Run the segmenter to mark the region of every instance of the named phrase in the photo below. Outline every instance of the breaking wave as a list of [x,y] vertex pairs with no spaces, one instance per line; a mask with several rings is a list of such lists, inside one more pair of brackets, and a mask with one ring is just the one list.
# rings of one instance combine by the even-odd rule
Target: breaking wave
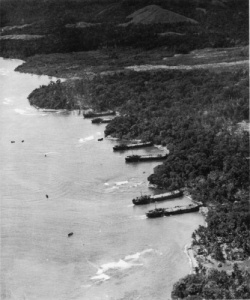
[[91,280],[95,280],[99,282],[108,280],[113,276],[122,271],[129,269],[133,267],[139,267],[143,266],[143,264],[140,260],[141,257],[148,253],[151,253],[155,250],[151,249],[147,249],[140,252],[138,252],[134,254],[125,256],[125,258],[121,259],[117,262],[112,262],[104,264],[99,267],[95,276],[91,277]]
[[147,219],[147,216],[145,215],[138,215],[140,216],[135,216],[135,219],[138,220],[143,220]]
[[94,139],[94,136],[92,135],[90,136],[85,138],[81,138],[79,139],[79,143],[84,143],[90,141]]
[[12,103],[14,101],[9,98],[4,98],[3,103],[3,104],[7,105],[11,105]]
[[122,181],[121,182],[117,182],[114,184],[118,186],[128,184],[128,181]]

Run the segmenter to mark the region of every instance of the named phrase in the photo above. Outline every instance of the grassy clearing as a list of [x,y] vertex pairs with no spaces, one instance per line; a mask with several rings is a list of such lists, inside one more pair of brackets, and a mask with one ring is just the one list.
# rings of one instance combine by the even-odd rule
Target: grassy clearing
[[[242,61],[248,61],[248,47],[236,47],[232,48],[206,49],[193,51],[189,54],[184,54],[172,57],[170,53],[163,48],[159,49],[141,52],[140,50],[104,50],[70,53],[59,53],[44,55],[38,55],[28,58],[26,62],[17,68],[17,71],[26,73],[41,74],[63,78],[84,78],[88,75],[109,72],[115,72],[122,71],[127,67],[136,65],[167,66],[173,67],[174,66],[194,66],[205,65],[202,67],[213,69],[212,66],[218,64],[221,69],[231,67],[237,68],[237,62]],[[248,68],[248,63],[244,63],[244,67]],[[220,63],[236,63],[236,64],[222,64]],[[240,63],[238,67],[243,67]]]

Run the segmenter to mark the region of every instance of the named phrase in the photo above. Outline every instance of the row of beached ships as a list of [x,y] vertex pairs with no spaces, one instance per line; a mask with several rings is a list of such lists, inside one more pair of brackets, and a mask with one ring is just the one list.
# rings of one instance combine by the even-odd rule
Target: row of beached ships
[[[186,206],[176,206],[172,208],[156,208],[147,212],[146,215],[149,218],[155,218],[193,212],[198,212],[202,205],[201,201],[196,203],[193,203]],[[132,200],[134,205],[144,205],[173,199],[183,197],[184,193],[183,190],[178,190],[156,195],[142,195]],[[147,155],[130,155],[125,157],[125,161],[129,163],[137,162],[150,161],[157,161],[166,159],[168,155],[166,152],[165,154]],[[91,118],[93,124],[109,123],[112,119],[107,119],[102,117],[117,115],[114,111],[109,111],[97,113],[91,112],[84,114],[84,118]],[[122,151],[131,150],[153,146],[153,142],[140,142],[136,143],[126,144],[125,143],[117,145],[113,147],[113,151]]]
[[[186,206],[176,206],[172,208],[156,208],[147,212],[146,215],[149,218],[154,218],[168,216],[186,213],[197,212],[198,212],[200,208],[202,205],[202,203],[198,202],[197,203],[193,203]],[[143,195],[132,200],[133,204],[136,205],[143,205],[153,203],[157,203],[165,200],[169,200],[182,197],[184,194],[184,192],[180,190],[176,190],[176,191],[169,192],[157,195]]]

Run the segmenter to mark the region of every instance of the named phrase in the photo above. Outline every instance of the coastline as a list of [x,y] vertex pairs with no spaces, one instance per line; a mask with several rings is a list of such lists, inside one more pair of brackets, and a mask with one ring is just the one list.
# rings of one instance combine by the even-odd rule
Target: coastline
[[[199,264],[196,258],[195,251],[192,247],[190,242],[190,244],[186,244],[184,248],[184,252],[187,256],[189,261],[190,269],[190,274],[195,274],[199,271]],[[214,263],[212,267],[211,265],[210,267],[204,264],[203,265],[201,261],[200,263],[200,267],[201,266],[207,269],[214,268],[215,268],[218,263],[219,262]],[[109,136],[110,137],[106,137],[110,139],[116,140],[117,139]],[[186,196],[192,201],[193,201],[192,197],[190,196]],[[200,212],[205,216],[206,216],[207,212]],[[150,188],[154,187],[149,185],[151,184],[149,183],[148,183]],[[205,228],[207,226],[206,222],[205,224]]]
[[[74,252],[71,250],[75,248],[74,243],[74,242],[81,239],[81,237],[85,244],[83,248],[82,244],[79,250],[80,252],[79,258],[80,256],[79,261],[82,262],[82,259],[80,255],[82,254],[82,251],[86,251],[87,252],[85,255],[89,258],[87,255],[91,252],[90,247],[93,249],[94,247],[91,245],[89,244],[91,243],[87,237],[86,236],[85,230],[83,230],[82,235],[83,236],[80,236],[81,232],[80,233],[81,230],[78,226],[78,229],[72,228],[70,227],[71,230],[74,231],[74,236],[69,239],[68,238],[66,233],[70,231],[66,231],[65,238],[63,238],[63,242],[65,241],[66,246],[63,244],[64,247],[60,247],[59,253],[61,258],[62,257],[64,256],[60,254],[63,254],[65,251],[69,251],[67,252],[68,256],[67,258],[67,262],[68,264],[68,260],[73,261],[72,266],[74,262],[75,263],[75,252]],[[56,200],[54,202],[52,197],[56,194],[55,193],[50,184],[50,189],[49,193],[50,199],[53,201],[50,201],[43,206],[45,210],[45,211],[50,210],[50,205],[51,205],[56,208],[56,212],[54,215],[61,217],[62,214],[61,213],[59,209],[57,210]],[[64,142],[67,141],[65,144],[68,144],[69,146],[69,151],[65,151],[64,162],[66,162],[68,158],[67,159],[67,155],[71,156],[72,161],[76,160],[75,156],[73,155],[72,154],[73,150],[71,151],[70,149],[74,148],[75,149],[79,149],[79,152],[83,153],[82,152],[83,149],[84,151],[84,147],[83,143],[76,146],[83,145],[83,147],[82,148],[74,147],[70,147],[68,140],[67,139],[63,139],[61,144],[64,144]],[[49,165],[51,165],[53,160],[56,161],[57,159],[61,161],[62,161],[60,157],[63,152],[61,148],[58,149],[60,149],[60,153],[56,154],[57,153],[51,153],[51,155],[46,155],[49,156],[45,159],[44,156],[45,155],[41,155],[41,161],[49,159],[48,164]],[[83,206],[74,194],[74,190],[73,189],[77,190],[77,186],[76,188],[73,184],[72,189],[73,193],[72,191],[74,202],[72,206],[72,201],[68,202],[70,211],[73,211],[73,209],[79,202],[79,206]],[[155,273],[150,271],[145,267],[146,270],[149,274],[148,286],[150,286],[150,284],[155,291],[158,287],[158,284],[154,284],[154,282],[155,278],[153,278],[154,274]],[[137,216],[138,214],[137,220],[135,220],[135,229],[139,227],[137,227],[138,225],[136,224],[140,224],[144,223],[145,229],[147,225],[148,226],[145,221],[140,221],[140,213],[138,209],[136,215]],[[51,119],[60,119],[61,120],[66,119],[60,115],[56,115],[54,116],[58,116],[54,118],[52,112],[54,112],[54,110],[53,109],[46,119],[45,125],[48,124],[47,119],[49,119],[49,116],[51,116]],[[59,223],[58,224],[59,230],[68,230],[68,221],[70,224],[71,220],[66,215],[63,221],[63,222],[67,223],[66,224],[65,228],[62,229]],[[120,204],[121,209],[123,209],[129,212],[129,217],[131,217],[131,212],[134,213],[132,209],[131,208],[127,209],[126,207],[128,206],[124,205],[125,202],[121,202],[121,206]],[[140,250],[138,245],[135,243],[134,242],[134,246],[136,250],[136,256],[137,254],[137,253],[141,253],[144,250],[144,245],[142,245],[143,247],[139,247],[143,250],[142,251]],[[82,118],[75,118],[78,119],[80,126],[75,126],[75,128],[77,128],[81,131],[82,131],[82,127],[81,126],[82,122]],[[161,254],[158,255],[158,254],[157,250],[155,253],[155,257],[153,257],[154,252],[152,252],[152,259],[154,259],[159,256],[160,261],[162,262]],[[77,218],[78,216],[80,220],[84,219],[81,217],[85,214],[80,214],[81,210],[77,211],[76,209],[77,214],[76,212]],[[182,267],[179,260],[177,258],[176,262],[177,270],[182,268]],[[128,257],[134,255],[134,252],[131,252],[130,249],[125,251]],[[171,281],[169,284],[168,282],[168,287],[167,292],[169,292],[170,294],[172,287],[173,283]],[[66,210],[68,207],[64,205],[67,204],[63,202],[63,204],[59,206],[62,210]],[[88,126],[93,128],[94,132],[96,132],[96,128],[93,126],[92,126],[90,122],[86,121],[85,123],[89,125]],[[190,230],[186,236],[186,242],[190,241],[189,240],[189,235],[190,235],[192,230]],[[163,293],[166,293],[166,288],[165,284],[162,284],[161,287],[163,291],[164,289]],[[146,237],[151,229],[153,233],[154,231],[154,226],[151,226],[151,228],[147,233],[146,235],[144,234],[142,235]],[[123,196],[125,201],[127,201],[128,194],[122,193]],[[54,143],[54,140],[48,135],[47,134],[45,140],[52,140]],[[178,251],[178,257],[183,257],[183,255],[182,251]],[[164,274],[168,274],[169,271],[168,268],[164,268]],[[111,193],[106,193],[108,194],[104,195],[107,199],[110,198]],[[178,234],[174,234],[178,241],[182,238],[178,235]],[[62,197],[63,199],[63,192],[59,191],[60,194],[58,198],[60,197],[60,201]],[[139,176],[145,178],[145,173],[143,176],[143,172],[139,172]],[[116,263],[116,260],[110,260],[106,259],[106,262],[112,262],[109,264],[113,263],[113,261]],[[26,135],[25,138],[25,142],[24,146],[28,145],[28,137],[26,141]],[[118,208],[119,210],[119,205],[118,201],[113,201]],[[58,175],[58,178],[56,178],[56,182],[61,182],[61,177],[60,179]],[[124,276],[122,274],[122,269],[120,272],[118,269],[117,273],[119,273],[118,275]],[[111,178],[110,181],[111,182],[117,181],[116,178]],[[156,241],[159,240],[157,236],[152,234]],[[186,271],[188,268],[188,264],[187,266],[184,258],[185,267]],[[48,266],[52,264],[52,263],[53,262],[49,261],[46,266],[50,267]],[[103,285],[102,283],[97,283],[96,285],[97,287]],[[74,284],[71,284],[71,281],[70,284],[73,290],[75,288]],[[130,169],[128,175],[129,176],[134,176],[134,174],[131,174]],[[129,285],[126,287],[128,291],[129,290],[132,288]],[[103,211],[103,207],[100,207],[98,204],[97,207],[98,205],[100,208],[101,214]],[[50,291],[50,284],[48,284],[47,287],[48,291]],[[158,266],[154,264],[155,270],[157,271]],[[74,126],[72,129],[72,133],[69,132],[69,136],[70,135],[73,133],[74,129]],[[57,235],[59,233],[54,231],[53,229],[53,234]],[[55,285],[55,290],[56,288],[59,292],[61,290]],[[138,194],[141,188],[141,187],[138,187],[137,190]],[[43,127],[43,128],[45,132],[47,131],[46,126]],[[151,260],[150,254],[151,253],[145,255],[148,255],[149,260]],[[124,223],[128,223],[127,220],[129,219],[124,219]],[[49,128],[53,129],[52,131],[51,129],[49,134],[55,129],[52,127]],[[90,140],[89,143],[94,143],[94,140]],[[110,154],[108,153],[108,158],[109,156],[112,160],[112,154],[111,157]],[[53,214],[51,214],[52,216],[52,223],[54,219],[54,218]],[[111,273],[117,271],[115,270],[111,269]],[[106,151],[110,153],[111,148],[110,148]],[[101,152],[100,149],[97,149],[98,152],[94,152],[96,153]],[[30,118],[31,122],[32,122],[34,118],[32,117]],[[137,288],[137,284],[135,280],[135,288]],[[45,120],[45,118],[41,117],[40,120]],[[121,189],[123,189],[124,185],[121,184]],[[165,249],[166,245],[164,242],[165,245],[163,245],[163,249]],[[61,122],[55,122],[60,124],[56,124],[60,126]],[[93,222],[92,222],[88,225],[91,227]],[[177,230],[178,232],[178,226],[174,226]],[[57,245],[56,243],[55,246],[53,246],[56,250]],[[86,299],[93,299],[90,297],[86,297]],[[38,193],[36,192],[38,191],[34,190],[34,194]],[[174,223],[175,223],[174,219],[170,220]],[[118,183],[116,186],[114,183],[114,186],[119,187]],[[120,220],[119,219],[117,223],[120,224]],[[138,236],[140,236],[140,234],[142,233],[138,232]],[[159,269],[159,274],[163,274],[161,273],[160,272],[160,267]],[[41,139],[43,139],[43,135],[41,135]],[[64,178],[62,181],[63,185],[64,183]],[[67,197],[68,199],[69,195],[67,192]],[[36,207],[36,203],[34,203],[34,207]],[[49,275],[50,269],[47,271]],[[25,105],[29,104],[28,103],[27,104],[25,100]],[[98,145],[100,144],[96,143],[98,147],[100,146]],[[116,156],[118,161],[119,157],[117,156]],[[97,164],[98,169],[99,168],[99,164]],[[173,250],[173,255],[175,255],[175,253]],[[126,281],[126,274],[124,277]],[[41,279],[41,284],[43,284],[43,282]],[[34,284],[32,288],[37,285]],[[108,220],[103,220],[105,221],[104,224],[106,224],[105,222]],[[71,127],[69,127],[69,128],[71,132]],[[71,174],[75,174],[73,169],[73,173]],[[74,217],[74,213],[71,215]],[[189,223],[193,223],[193,219],[192,221]],[[154,244],[151,239],[150,242],[151,242]],[[99,247],[95,247],[96,250]],[[125,256],[121,256],[122,259]],[[154,296],[152,296],[152,299],[154,299]],[[80,155],[80,159],[82,156],[83,155]],[[95,208],[92,210],[96,211]],[[171,231],[169,234],[172,235]],[[88,253],[86,250],[87,247],[88,251]],[[137,267],[138,266],[135,266],[135,270]],[[163,277],[163,278],[165,282],[164,275]],[[77,144],[77,140],[73,142],[76,142]],[[41,147],[41,151],[43,153],[42,151],[43,151]],[[72,224],[75,220],[74,218]],[[177,247],[178,245],[180,243],[177,243]],[[68,282],[69,280],[71,278],[68,278]],[[70,291],[68,293],[70,296]],[[98,137],[98,135],[94,136],[97,137]],[[44,147],[47,148],[47,145]],[[91,215],[90,213],[91,218],[93,218]],[[144,229],[143,232],[146,232]],[[22,288],[25,290],[25,287]],[[54,122],[54,126],[56,125]],[[85,144],[86,146],[89,144]],[[100,145],[101,147],[104,145]],[[150,170],[151,171],[152,171],[151,167]],[[34,177],[35,178],[36,178],[35,174]],[[78,186],[79,192],[80,190]],[[110,226],[109,224],[106,226]],[[102,235],[100,232],[100,236]],[[182,246],[183,248],[183,244],[184,244],[183,242]],[[79,264],[78,261],[76,263]],[[64,272],[65,274],[68,272]],[[170,278],[172,277],[170,274]],[[169,300],[170,298],[169,296],[169,298],[167,297]],[[63,123],[65,124],[65,122],[62,122]],[[31,159],[33,156],[32,154]],[[42,164],[43,165],[45,163],[42,163]],[[20,118],[23,119],[23,118],[24,117]],[[54,139],[57,140],[57,139],[58,138]],[[35,157],[37,157],[36,154]],[[84,173],[86,173],[85,170]],[[110,175],[110,173],[107,174]],[[75,175],[78,176],[78,174]],[[77,208],[79,208],[78,205]],[[109,215],[107,214],[106,214],[107,216]],[[50,226],[49,223],[48,226]],[[116,238],[119,239],[119,237]],[[31,243],[33,242],[31,241],[30,241]],[[172,244],[175,245],[175,243]],[[29,253],[29,251],[26,252]],[[100,264],[101,266],[103,265],[101,264]],[[178,277],[178,276],[179,275],[175,276]],[[122,280],[124,280],[123,277]],[[144,298],[143,295],[142,298]],[[85,147],[88,148],[90,147]],[[26,168],[21,168],[24,169]],[[85,168],[80,168],[83,169]],[[139,181],[139,183],[138,186],[140,183]],[[105,189],[106,191],[106,186]],[[108,186],[107,189],[109,188]],[[70,198],[71,200],[71,195]],[[117,246],[113,247],[114,248]],[[84,268],[83,271],[84,273]],[[93,274],[94,276],[94,271]],[[60,275],[63,276],[65,275]],[[137,249],[138,247],[138,251]]]
[[[195,223],[196,216],[191,216],[187,224],[183,218],[182,228],[174,223],[175,236],[181,243],[177,253],[172,251],[178,266],[190,274],[174,283],[161,275],[163,286],[173,290],[170,299],[250,299],[250,278],[249,169],[249,86],[249,1],[216,1],[201,3],[195,0],[187,4],[158,1],[150,3],[125,0],[120,3],[100,2],[77,2],[73,0],[51,3],[35,1],[32,5],[26,0],[21,4],[12,0],[5,0],[3,4],[3,17],[0,40],[2,40],[1,57],[19,59],[23,62],[14,71],[25,74],[46,75],[50,81],[32,90],[27,97],[29,104],[45,116],[61,112],[66,115],[79,113],[77,129],[82,131],[82,116],[90,107],[94,111],[116,110],[118,114],[107,126],[87,137],[79,133],[78,141],[83,151],[85,141],[103,141],[94,152],[91,148],[91,156],[98,160],[106,143],[116,144],[138,138],[152,142],[157,149],[149,149],[146,154],[162,151],[165,161],[140,173],[146,186],[144,190],[155,189],[154,194],[182,188],[187,202],[199,204],[199,222]],[[154,289],[160,288],[156,275],[151,271],[152,280],[146,283]],[[58,123],[42,125],[42,129],[47,128],[46,137],[57,128]],[[168,223],[166,232],[164,223],[159,223],[158,233],[172,234]],[[106,161],[111,160],[107,170],[115,165],[114,160],[120,156],[108,153]],[[71,137],[75,128],[69,125],[65,131],[63,122],[58,127]],[[65,159],[65,164],[77,162],[77,154]],[[154,226],[150,226],[149,231],[143,231],[138,240],[148,237]],[[135,169],[132,165],[127,176],[135,176]],[[166,267],[167,275],[171,271],[177,278],[181,275]],[[2,104],[11,105],[12,99],[6,98]],[[111,179],[107,176],[102,182],[108,186]],[[116,182],[109,192],[119,188],[120,183]],[[82,181],[84,177],[79,171],[75,176]],[[193,228],[187,233],[185,229],[191,223]],[[91,157],[89,170],[95,167]],[[65,248],[60,246],[57,251],[66,252]],[[91,254],[98,248],[91,245]],[[88,211],[89,218],[94,219],[94,215]],[[132,149],[132,158],[131,163],[136,159]],[[85,171],[81,161],[77,165]],[[124,191],[124,199],[128,196],[128,191]],[[72,190],[75,194],[77,190],[72,184]],[[69,140],[67,135],[61,144]],[[106,215],[112,219],[109,209]],[[115,174],[112,179],[116,180],[119,176]],[[188,267],[183,251],[188,258]],[[98,297],[94,294],[86,299]],[[158,299],[155,293],[151,299]],[[123,209],[117,205],[119,213]],[[134,280],[135,287],[140,283]],[[39,131],[33,126],[35,134]],[[104,162],[97,167],[99,171]],[[126,177],[121,183],[128,182]],[[131,209],[127,215],[131,218]]]
[[186,244],[184,248],[184,252],[187,256],[189,261],[190,267],[190,274],[196,274],[197,270],[199,267],[198,261],[196,259],[194,255],[194,250],[192,249],[191,242],[190,244]]

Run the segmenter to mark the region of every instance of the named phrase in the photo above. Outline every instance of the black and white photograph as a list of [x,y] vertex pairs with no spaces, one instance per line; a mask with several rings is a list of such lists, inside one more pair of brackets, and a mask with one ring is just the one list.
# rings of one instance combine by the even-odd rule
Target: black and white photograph
[[191,300],[250,299],[250,216],[249,171],[250,154],[249,145],[249,0],[0,0],[0,220],[1,246],[0,250],[1,300]]

